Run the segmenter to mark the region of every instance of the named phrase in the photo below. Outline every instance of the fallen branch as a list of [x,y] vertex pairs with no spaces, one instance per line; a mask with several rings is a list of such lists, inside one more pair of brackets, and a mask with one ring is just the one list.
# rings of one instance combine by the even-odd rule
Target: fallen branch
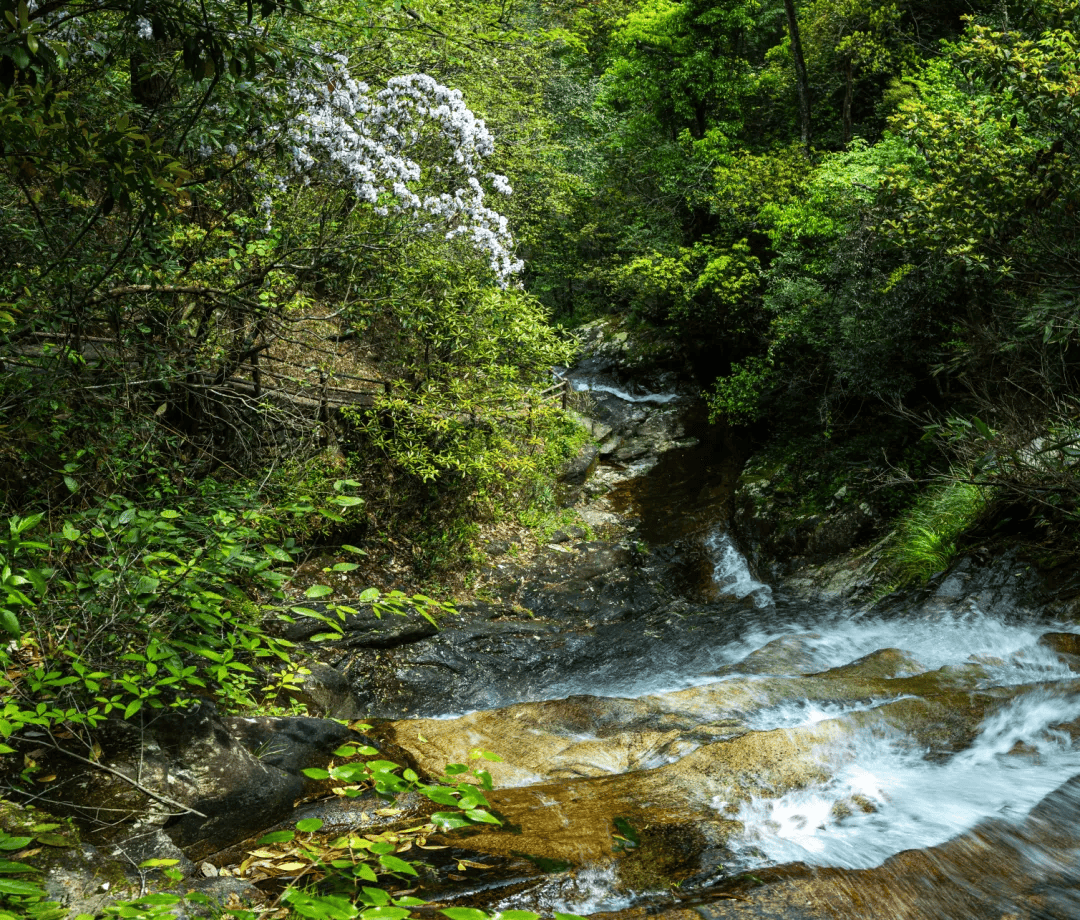
[[[46,742],[40,742],[62,754],[115,776],[128,783],[133,787],[164,804],[181,809],[183,813],[192,814],[206,819],[207,815],[178,801],[148,788],[132,778],[113,768],[70,751],[54,743]],[[36,738],[34,743],[39,743]]]

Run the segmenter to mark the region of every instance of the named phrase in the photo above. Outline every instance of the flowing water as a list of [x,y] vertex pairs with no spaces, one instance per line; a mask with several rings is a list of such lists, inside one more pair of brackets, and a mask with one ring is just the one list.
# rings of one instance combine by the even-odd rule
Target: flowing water
[[[651,833],[685,827],[687,810],[708,841],[673,880],[691,885],[788,863],[861,870],[880,866],[899,852],[938,846],[992,820],[1019,828],[1042,799],[1080,773],[1080,684],[1066,657],[1039,641],[1046,633],[1074,628],[1017,605],[995,603],[988,613],[978,595],[951,597],[948,604],[914,603],[883,615],[792,598],[754,576],[730,533],[715,523],[697,531],[715,600],[728,603],[727,613],[694,625],[694,653],[679,652],[689,665],[677,675],[659,663],[667,652],[659,637],[651,654],[655,667],[628,657],[625,669],[564,676],[522,693],[516,705],[448,720],[405,723],[399,738],[422,737],[433,745],[430,757],[464,758],[455,742],[500,752],[506,763],[493,766],[495,805],[524,829],[512,850],[577,862],[579,872],[547,878],[525,892],[487,900],[488,907],[591,911],[616,910],[658,896],[667,883],[643,882],[620,867],[634,847],[617,829],[635,824]],[[1054,858],[1013,841],[1012,859],[1060,867]],[[660,394],[620,394],[621,399],[662,401]],[[643,520],[642,529],[663,530],[663,522]],[[640,487],[655,498],[656,479]],[[694,519],[676,507],[665,515]],[[650,636],[638,637],[649,658]]]

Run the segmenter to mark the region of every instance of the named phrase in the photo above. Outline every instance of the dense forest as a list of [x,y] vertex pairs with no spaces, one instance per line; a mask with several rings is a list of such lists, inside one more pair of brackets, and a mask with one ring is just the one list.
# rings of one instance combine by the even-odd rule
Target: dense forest
[[[764,448],[816,456],[809,482],[902,515],[936,566],[992,501],[1055,533],[1077,515],[1080,209],[1080,5],[1067,0],[930,2],[923,0],[414,0],[203,0],[3,0],[0,36],[0,625],[4,630],[0,755],[22,758],[16,742],[27,729],[90,751],[98,722],[210,694],[233,710],[272,709],[288,682],[289,645],[259,628],[264,612],[333,598],[328,585],[292,586],[296,567],[327,547],[351,558],[333,569],[377,580],[388,553],[405,560],[409,583],[382,582],[364,601],[436,616],[447,598],[437,588],[474,563],[481,527],[504,518],[534,524],[558,512],[553,480],[587,435],[548,397],[552,367],[573,360],[573,327],[607,315],[692,365],[715,424],[736,427]],[[0,916],[47,908],[11,866],[0,869]],[[373,899],[364,916],[395,920],[410,910]],[[318,612],[332,634],[352,608],[323,603]]]

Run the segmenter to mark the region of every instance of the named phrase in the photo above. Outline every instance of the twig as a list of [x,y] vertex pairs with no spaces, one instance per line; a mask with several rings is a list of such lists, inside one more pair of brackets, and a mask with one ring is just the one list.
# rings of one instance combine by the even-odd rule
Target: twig
[[125,781],[138,790],[163,803],[181,809],[185,813],[192,814],[204,818],[209,817],[201,812],[160,793],[154,791],[119,771],[102,763],[97,762],[65,749],[54,743],[41,742],[64,755],[113,775]]

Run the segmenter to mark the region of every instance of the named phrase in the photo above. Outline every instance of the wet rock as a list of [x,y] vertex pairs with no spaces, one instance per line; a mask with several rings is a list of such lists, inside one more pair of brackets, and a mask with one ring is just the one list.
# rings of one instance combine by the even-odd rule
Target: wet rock
[[820,637],[814,634],[781,637],[771,641],[736,664],[725,667],[714,672],[717,676],[727,673],[751,674],[764,673],[776,675],[809,673],[815,669],[816,655],[810,640]]
[[905,677],[920,674],[926,671],[925,667],[907,653],[895,648],[888,648],[875,651],[851,663],[823,672],[818,676],[827,677],[868,678],[868,679]]
[[638,459],[653,451],[655,445],[644,438],[635,437],[622,443],[613,453],[614,459],[624,463],[628,463]]
[[304,664],[293,680],[299,688],[288,692],[289,697],[305,706],[308,712],[313,715],[331,719],[353,720],[362,718],[364,714],[359,705],[345,676],[337,669],[316,661],[310,661]]
[[189,876],[196,871],[196,866],[173,841],[161,827],[148,822],[138,822],[119,839],[103,849],[111,858],[126,862],[132,867],[139,866],[150,859],[170,859],[176,861],[175,868],[182,872],[185,876]]
[[312,767],[324,767],[334,750],[348,742],[359,742],[363,737],[337,722],[327,719],[308,717],[265,717],[227,717],[223,721],[232,736],[262,764],[299,777],[304,769]]
[[560,481],[569,485],[583,485],[596,469],[599,460],[600,450],[595,444],[586,444],[577,455],[560,474]]
[[100,769],[55,752],[42,761],[58,776],[54,796],[57,808],[81,821],[90,840],[111,840],[121,848],[162,826],[174,844],[193,860],[253,833],[291,810],[294,801],[314,785],[299,772],[305,767],[325,764],[332,751],[351,735],[336,722],[310,718],[222,719],[213,705],[203,701],[188,709],[143,711],[132,721],[111,720],[97,727],[94,737],[101,749]]
[[50,854],[46,863],[33,860],[44,869],[43,886],[48,900],[56,901],[68,911],[69,916],[85,915],[96,916],[116,900],[139,897],[140,879],[133,866],[122,859],[110,858],[97,848],[88,844],[82,844],[58,854]]
[[[1080,777],[1053,792],[1023,821],[990,820],[945,844],[922,851],[909,850],[889,859],[880,868],[861,870],[814,868],[797,863],[775,869],[755,871],[691,896],[687,905],[659,911],[664,920],[722,920],[729,918],[827,920],[933,920],[1023,918],[1046,920],[1072,920],[1078,913],[1076,858],[1080,851]],[[619,914],[625,920],[639,916],[635,910]]]
[[619,448],[622,443],[622,437],[617,434],[611,434],[599,444],[599,452],[602,457],[606,458],[612,456]]
[[1080,659],[1080,634],[1059,632],[1049,632],[1040,637],[1039,644],[1046,647],[1059,654],[1066,655]]
[[319,633],[330,632],[325,617],[339,624],[345,635],[340,642],[349,647],[387,648],[409,643],[434,634],[438,629],[415,610],[408,610],[401,614],[391,613],[380,614],[368,605],[352,604],[346,598],[340,604],[358,611],[342,619],[325,604],[311,603],[306,605],[318,612],[322,618],[300,614],[293,615],[287,620],[280,617],[266,625],[269,631],[295,642],[307,640]]

